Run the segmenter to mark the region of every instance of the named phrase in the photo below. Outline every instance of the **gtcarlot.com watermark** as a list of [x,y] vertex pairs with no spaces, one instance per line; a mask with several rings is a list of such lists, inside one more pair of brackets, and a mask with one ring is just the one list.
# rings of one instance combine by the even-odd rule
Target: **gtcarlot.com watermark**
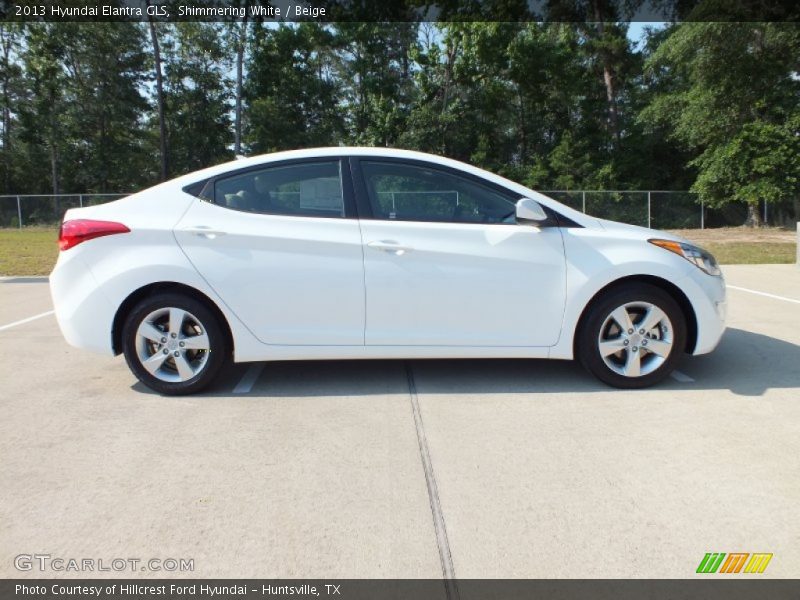
[[14,559],[14,567],[20,571],[51,572],[194,572],[194,559],[178,558],[87,558],[61,557],[48,554],[19,554]]

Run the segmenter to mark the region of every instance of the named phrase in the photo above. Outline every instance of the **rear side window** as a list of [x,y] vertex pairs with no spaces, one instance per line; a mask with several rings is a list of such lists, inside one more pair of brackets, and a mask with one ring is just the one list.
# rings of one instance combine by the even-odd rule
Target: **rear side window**
[[344,217],[344,206],[340,165],[338,160],[268,167],[253,170],[216,180],[214,184],[213,199],[216,204],[235,210],[266,214],[314,217]]

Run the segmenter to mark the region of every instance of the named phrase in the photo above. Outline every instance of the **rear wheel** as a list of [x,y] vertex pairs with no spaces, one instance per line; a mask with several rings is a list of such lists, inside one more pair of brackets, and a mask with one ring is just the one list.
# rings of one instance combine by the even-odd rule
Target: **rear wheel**
[[216,316],[202,303],[186,295],[174,293],[164,293],[147,297],[135,306],[126,319],[122,336],[124,353],[128,366],[140,381],[155,391],[169,395],[189,394],[200,391],[212,383],[227,359],[229,352],[227,339]]
[[615,387],[624,388],[643,388],[663,380],[672,370],[684,351],[686,340],[686,319],[676,301],[662,289],[648,284],[629,284],[612,289],[596,300],[589,310],[576,339],[576,354],[583,366],[602,381]]

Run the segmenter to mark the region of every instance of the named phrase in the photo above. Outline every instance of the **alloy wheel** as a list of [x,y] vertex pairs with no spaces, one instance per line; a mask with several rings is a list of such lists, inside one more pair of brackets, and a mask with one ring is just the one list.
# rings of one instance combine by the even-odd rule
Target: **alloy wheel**
[[639,377],[650,374],[661,366],[671,354],[674,344],[674,329],[668,316],[660,307],[648,302],[638,301],[623,304],[610,312],[602,324],[598,338],[598,350],[606,366],[616,373],[625,377]]
[[172,383],[185,382],[194,378],[201,373],[208,363],[210,348],[210,341],[206,329],[199,319],[191,313],[183,309],[175,307],[164,307],[151,312],[140,322],[135,335],[136,352],[141,365],[152,375],[162,381]]

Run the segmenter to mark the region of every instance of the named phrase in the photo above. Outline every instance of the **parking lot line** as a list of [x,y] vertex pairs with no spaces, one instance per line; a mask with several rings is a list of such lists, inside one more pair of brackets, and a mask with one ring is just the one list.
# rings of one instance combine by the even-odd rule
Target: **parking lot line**
[[726,285],[727,288],[762,296],[780,300],[792,303],[800,304],[800,300],[795,299],[750,289],[731,285]]
[[24,324],[35,320],[40,318],[54,314],[54,310],[50,310],[30,317],[7,324],[0,327],[0,331],[6,330],[16,326]]
[[245,394],[251,391],[262,371],[266,363],[255,363],[250,366],[233,390],[233,394]]

